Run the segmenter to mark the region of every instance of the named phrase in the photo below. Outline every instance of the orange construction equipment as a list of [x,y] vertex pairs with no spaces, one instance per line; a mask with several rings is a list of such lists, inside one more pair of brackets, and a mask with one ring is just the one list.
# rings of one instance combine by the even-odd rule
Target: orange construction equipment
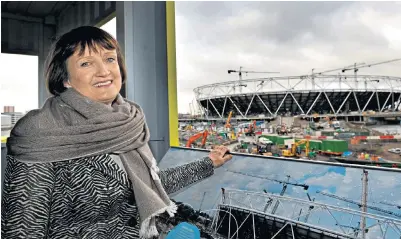
[[249,136],[253,136],[255,135],[256,125],[256,120],[254,120],[252,124],[249,124],[249,127],[247,131],[246,130],[246,135]]
[[230,111],[229,115],[225,124],[225,128],[231,128],[231,124],[230,123],[232,115],[232,111]]
[[188,141],[187,142],[186,147],[187,147],[191,148],[192,144],[198,139],[202,137],[203,139],[202,138],[201,148],[205,148],[206,140],[208,136],[208,132],[206,129],[205,131],[198,133],[190,137]]

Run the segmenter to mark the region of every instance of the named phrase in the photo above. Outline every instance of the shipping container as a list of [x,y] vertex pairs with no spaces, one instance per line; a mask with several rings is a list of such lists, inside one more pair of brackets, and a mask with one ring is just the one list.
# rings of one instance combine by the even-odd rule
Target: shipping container
[[321,135],[324,136],[334,136],[335,131],[321,131]]
[[275,144],[279,145],[283,145],[285,140],[290,139],[292,139],[292,137],[288,136],[277,136],[276,139]]
[[323,140],[322,142],[322,146],[321,150],[327,152],[340,152],[342,153],[348,151],[348,142],[344,140]]
[[274,143],[276,143],[278,135],[276,134],[270,134],[268,135],[263,135],[259,136],[262,137],[266,138]]
[[[315,150],[321,150],[322,148],[322,141],[318,140],[309,140],[309,146],[310,150],[314,149]],[[300,149],[305,150],[305,144],[303,144],[299,146],[302,148]],[[302,139],[296,139],[295,142],[298,142]]]

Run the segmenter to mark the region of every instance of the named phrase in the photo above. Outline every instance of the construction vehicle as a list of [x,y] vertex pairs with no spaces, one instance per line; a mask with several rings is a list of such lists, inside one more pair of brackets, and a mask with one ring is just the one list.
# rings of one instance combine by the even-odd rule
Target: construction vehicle
[[185,128],[184,130],[186,131],[191,130],[189,131],[193,130],[193,126],[190,124],[188,124]]
[[256,120],[254,120],[252,124],[249,124],[248,132],[245,133],[245,136],[255,136],[256,122]]
[[302,150],[301,149],[299,146],[303,144],[305,144],[305,155],[309,157],[309,139],[304,139],[302,140],[301,140],[292,144],[291,149],[286,149],[282,150],[282,156],[289,157],[301,157]]
[[317,153],[313,150],[311,151],[307,154],[306,154],[309,159],[313,159],[317,157]]
[[230,111],[228,117],[224,126],[224,127],[226,131],[226,132],[230,132],[231,134],[231,140],[236,140],[237,137],[236,137],[234,129],[232,127],[231,123],[232,113],[234,112]]
[[231,122],[232,114],[232,110],[231,112],[230,110],[229,115],[227,119],[224,127],[227,129],[230,129],[231,127],[230,120]]
[[197,140],[202,137],[202,139],[201,143],[200,148],[205,148],[206,142],[209,133],[206,129],[205,131],[198,133],[190,137],[187,142],[186,147],[191,148],[195,142]]
[[284,124],[280,125],[277,125],[276,130],[277,134],[280,135],[288,135],[288,134],[290,131],[289,127],[288,129],[287,126]]

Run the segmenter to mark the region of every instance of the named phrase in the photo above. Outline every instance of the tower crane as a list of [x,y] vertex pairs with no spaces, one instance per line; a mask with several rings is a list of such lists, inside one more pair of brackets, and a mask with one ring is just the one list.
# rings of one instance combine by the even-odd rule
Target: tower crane
[[[319,191],[317,191],[315,192],[332,198],[338,199],[352,204],[354,204],[361,208],[363,206],[362,203],[356,201],[343,197],[332,194]],[[387,210],[373,206],[369,205],[366,205],[366,209],[367,208],[377,211],[387,214],[395,216],[401,218],[401,214],[399,214],[395,212]]]
[[231,69],[227,71],[228,73],[229,74],[234,73],[238,73],[239,78],[238,85],[240,88],[240,93],[242,88],[242,86],[247,87],[247,85],[246,84],[242,84],[242,75],[243,73],[247,74],[249,73],[266,74],[274,74],[274,73],[278,74],[281,72],[266,72],[250,71],[244,71],[242,66],[240,66],[239,70],[233,70]]
[[[283,187],[280,193],[280,196],[283,196],[288,186],[289,185],[301,187],[306,191],[309,189],[309,185],[304,184],[294,183],[289,182],[290,178],[290,175],[286,175],[287,179],[286,181],[275,179],[270,178],[261,176],[254,175],[241,172],[233,171],[226,169],[226,171],[243,175],[251,177],[253,177],[268,180],[276,182],[283,184]],[[272,210],[272,214],[276,214],[275,213],[278,207],[279,202],[277,201],[274,206]],[[264,211],[265,212],[267,208],[271,205],[272,201],[273,200],[268,200],[268,201],[265,206]],[[266,192],[268,191],[264,190],[265,193],[268,193]]]
[[[357,85],[357,72],[360,70],[358,69],[375,66],[383,64],[391,63],[392,62],[401,61],[401,58],[398,58],[394,59],[385,61],[368,64],[364,63],[355,63],[351,65],[340,68],[333,69],[320,72],[316,73],[313,73],[314,68],[313,70],[312,68],[312,82],[314,82],[314,76],[317,75],[323,75],[323,74],[337,71],[341,71],[343,73],[347,71],[354,71],[354,75],[356,87]],[[367,81],[365,78],[365,91],[367,88]]]
[[[401,205],[394,204],[383,201],[379,202],[379,204],[381,204],[391,206],[398,207],[396,208],[401,209]],[[375,203],[377,204],[377,202],[372,202]]]
[[362,63],[355,63],[352,65],[340,68],[333,69],[320,72],[316,73],[313,73],[313,75],[321,75],[327,73],[338,71],[342,71],[343,73],[346,71],[352,70],[357,71],[361,68],[369,67],[384,64],[399,61],[401,61],[401,58],[396,58],[398,59],[394,59],[380,62],[370,64]]

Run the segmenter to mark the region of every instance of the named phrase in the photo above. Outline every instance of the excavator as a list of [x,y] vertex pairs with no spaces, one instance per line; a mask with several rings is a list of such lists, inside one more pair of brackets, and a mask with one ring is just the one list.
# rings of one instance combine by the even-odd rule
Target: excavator
[[226,122],[224,127],[228,129],[232,128],[231,127],[230,120],[231,122],[232,114],[232,110],[231,112],[230,110],[229,115]]
[[224,126],[224,127],[226,130],[226,132],[231,132],[231,139],[234,140],[236,139],[236,136],[233,128],[232,127],[231,123],[229,122],[231,122],[232,114],[234,112],[230,111],[228,117]]
[[300,145],[305,144],[305,155],[309,157],[314,157],[315,155],[315,153],[313,152],[309,152],[309,141],[308,139],[304,139],[292,144],[292,145],[291,149],[288,149],[282,150],[282,156],[289,157],[301,157],[301,152],[300,148],[298,148]]
[[245,134],[247,136],[255,136],[256,122],[256,121],[255,119],[251,125],[250,123],[248,130]]
[[200,148],[205,148],[206,142],[208,136],[208,132],[206,129],[205,131],[198,133],[190,137],[188,141],[187,142],[186,147],[191,148],[193,143],[197,140],[202,137],[201,145]]

